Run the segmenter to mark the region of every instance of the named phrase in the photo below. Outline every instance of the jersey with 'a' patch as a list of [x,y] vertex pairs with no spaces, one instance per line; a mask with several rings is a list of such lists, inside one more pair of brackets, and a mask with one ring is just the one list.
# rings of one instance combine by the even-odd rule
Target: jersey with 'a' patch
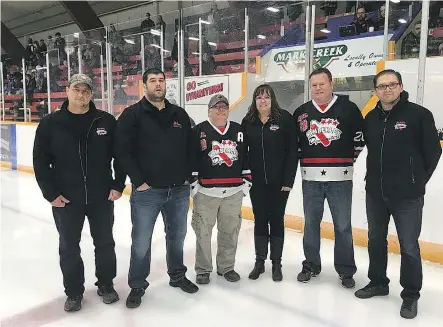
[[201,193],[221,197],[228,196],[234,194],[233,192],[241,190],[244,183],[250,181],[250,172],[249,168],[246,148],[244,142],[244,134],[240,124],[233,122],[228,122],[224,129],[220,129],[212,125],[208,120],[195,126],[194,131],[194,138],[192,152],[194,156],[194,163],[193,176],[198,176],[199,185],[203,188]]

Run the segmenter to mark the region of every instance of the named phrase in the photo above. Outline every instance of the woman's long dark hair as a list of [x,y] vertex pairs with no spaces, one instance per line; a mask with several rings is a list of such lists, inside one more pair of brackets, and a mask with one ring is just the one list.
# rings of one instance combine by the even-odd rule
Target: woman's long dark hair
[[258,110],[256,104],[256,98],[261,95],[265,94],[270,96],[271,100],[271,104],[270,119],[277,123],[282,115],[282,110],[277,101],[274,90],[272,88],[269,84],[262,84],[257,87],[254,91],[252,100],[252,104],[249,106],[248,111],[245,117],[246,120],[252,122],[259,118]]

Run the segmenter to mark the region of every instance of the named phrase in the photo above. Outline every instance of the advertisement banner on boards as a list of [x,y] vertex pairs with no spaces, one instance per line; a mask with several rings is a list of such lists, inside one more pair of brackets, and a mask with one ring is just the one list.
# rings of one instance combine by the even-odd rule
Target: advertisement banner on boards
[[[225,76],[214,76],[190,77],[185,79],[185,105],[207,105],[212,96],[216,94],[221,94],[229,99],[229,77],[224,75]],[[178,89],[178,79],[168,79],[166,83],[167,90],[166,91],[166,98],[170,101],[172,100],[179,104]]]
[[[313,69],[324,67],[329,69],[334,77],[342,78],[346,77],[369,76],[376,74],[376,66],[377,62],[383,59],[383,36],[378,36],[314,44],[313,61],[314,65]],[[305,45],[275,49],[271,51],[269,62],[266,75],[266,82],[301,80],[305,80]]]
[[13,125],[5,124],[1,124],[1,161],[10,163],[12,162],[12,158],[11,153],[12,153],[11,148],[11,126]]

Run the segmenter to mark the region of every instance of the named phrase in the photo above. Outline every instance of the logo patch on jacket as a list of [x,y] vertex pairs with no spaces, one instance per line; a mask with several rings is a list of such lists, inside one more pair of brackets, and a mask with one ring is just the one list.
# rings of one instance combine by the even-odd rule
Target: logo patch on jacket
[[182,126],[178,121],[174,121],[173,123],[173,127],[176,128],[182,128]]
[[207,148],[207,143],[206,139],[201,139],[200,142],[201,147],[201,151],[205,151]]
[[212,141],[212,149],[208,154],[211,159],[213,166],[226,164],[229,168],[233,165],[234,161],[238,160],[238,156],[237,143],[230,140],[223,140],[221,143],[217,141]]
[[396,130],[400,130],[400,131],[406,128],[407,126],[406,122],[402,121],[400,121],[396,123],[394,127]]
[[272,124],[270,127],[270,129],[271,131],[275,131],[279,129],[279,126],[278,125]]
[[105,128],[97,128],[96,132],[98,136],[99,135],[100,136],[108,134],[107,133],[107,132]]
[[338,120],[334,119],[321,119],[321,121],[313,120],[310,123],[310,129],[305,133],[309,141],[309,145],[314,145],[321,144],[325,147],[329,146],[332,141],[340,139],[342,131],[337,127],[339,124]]

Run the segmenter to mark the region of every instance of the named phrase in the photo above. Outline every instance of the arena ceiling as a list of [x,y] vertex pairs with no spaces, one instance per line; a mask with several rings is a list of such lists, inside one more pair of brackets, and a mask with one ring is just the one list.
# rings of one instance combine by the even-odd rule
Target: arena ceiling
[[[40,31],[48,29],[65,24],[74,23],[70,15],[59,1],[1,1],[1,20],[17,38]],[[138,4],[148,3],[153,1],[87,1],[99,17],[99,15],[121,9]]]

